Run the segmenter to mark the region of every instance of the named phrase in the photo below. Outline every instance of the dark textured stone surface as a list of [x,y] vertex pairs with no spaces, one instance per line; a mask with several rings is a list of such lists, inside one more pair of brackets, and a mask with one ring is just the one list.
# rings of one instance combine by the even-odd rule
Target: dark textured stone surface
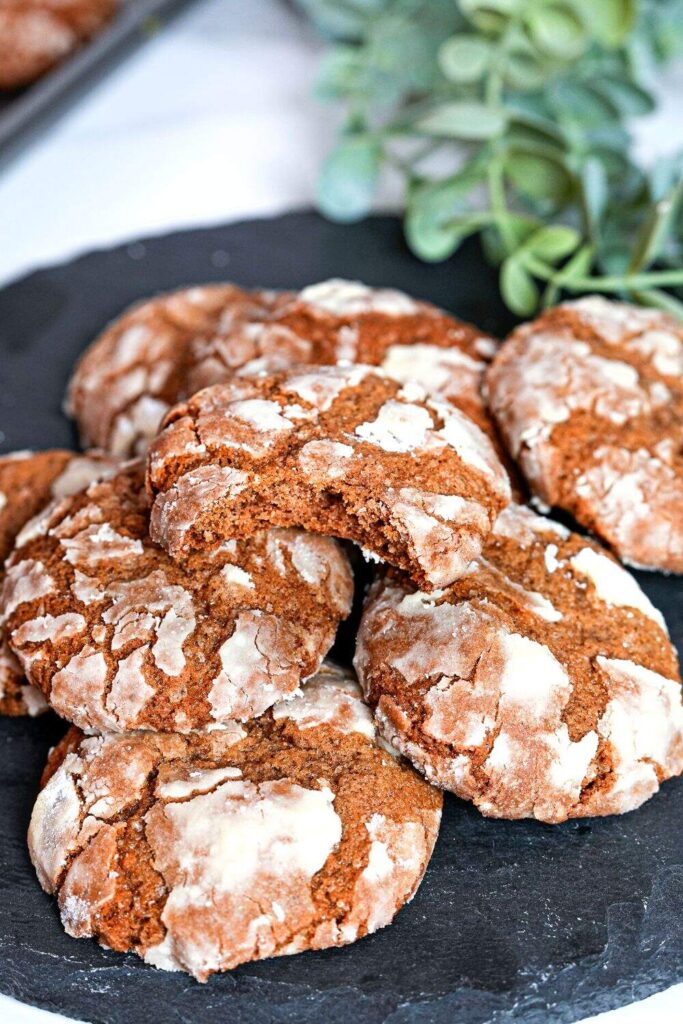
[[[131,956],[121,956],[64,935],[52,900],[40,891],[25,850],[25,832],[45,753],[64,728],[53,716],[36,721],[0,720],[0,963],[0,990],[26,1001],[88,1021],[114,1024],[201,1022],[205,1024],[348,1024],[478,1024],[513,1021],[536,1023],[571,1021],[643,997],[683,979],[683,780],[668,782],[657,797],[630,815],[551,827],[529,822],[508,823],[485,820],[467,804],[448,798],[438,847],[420,892],[391,927],[347,949],[305,954],[246,966],[201,985],[184,976],[159,973]],[[291,288],[336,274],[399,287],[443,305],[495,332],[510,326],[496,296],[494,275],[471,246],[446,264],[429,268],[412,259],[401,246],[399,224],[390,218],[375,218],[356,228],[333,226],[308,213],[180,234],[87,256],[67,265],[34,274],[0,291],[0,427],[3,449],[73,443],[72,430],[59,411],[70,364],[95,332],[128,302],[158,290],[211,279]],[[639,573],[645,589],[665,613],[680,651],[683,638],[683,582]]]

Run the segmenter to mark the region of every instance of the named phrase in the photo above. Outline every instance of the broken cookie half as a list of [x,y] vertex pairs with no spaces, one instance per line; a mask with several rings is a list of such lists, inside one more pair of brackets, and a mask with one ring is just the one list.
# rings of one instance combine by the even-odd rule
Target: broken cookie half
[[510,483],[489,438],[460,409],[434,398],[416,384],[401,385],[365,365],[302,368],[267,376],[237,378],[205,389],[167,414],[164,429],[149,451],[147,484],[154,501],[150,525],[151,535],[181,562],[190,553],[273,526],[298,526],[320,534],[353,540],[372,556],[406,571],[419,587],[445,586],[460,576],[478,553],[499,512],[510,500]]

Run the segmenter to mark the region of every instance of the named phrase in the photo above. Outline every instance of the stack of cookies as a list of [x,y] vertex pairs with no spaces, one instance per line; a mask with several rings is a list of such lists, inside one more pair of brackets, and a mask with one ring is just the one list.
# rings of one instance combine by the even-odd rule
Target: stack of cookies
[[[557,307],[498,345],[475,329],[401,293],[335,279],[294,292],[247,292],[233,285],[194,288],[145,302],[121,316],[86,352],[72,378],[67,405],[91,454],[20,454],[0,459],[0,541],[6,562],[1,604],[0,707],[5,714],[36,713],[48,705],[73,725],[49,758],[28,834],[31,855],[43,888],[56,894],[66,931],[202,979],[246,961],[351,942],[387,924],[416,891],[436,843],[444,789],[474,803],[487,816],[555,821],[633,810],[683,767],[683,709],[677,659],[662,617],[619,561],[683,573],[683,328],[659,313],[591,298]],[[352,670],[325,660],[368,572],[374,577],[364,598]],[[566,522],[545,517],[553,505]]]

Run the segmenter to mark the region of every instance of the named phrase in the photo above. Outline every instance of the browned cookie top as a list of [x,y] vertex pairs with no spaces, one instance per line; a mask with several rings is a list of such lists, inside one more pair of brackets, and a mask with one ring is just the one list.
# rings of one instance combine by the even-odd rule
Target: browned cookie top
[[[0,585],[4,576],[3,563],[12,550],[16,536],[30,519],[50,502],[76,492],[98,477],[114,470],[115,461],[98,453],[80,455],[64,450],[54,449],[39,453],[19,452],[0,457]],[[45,710],[47,706],[41,692],[28,684],[20,665],[6,642],[3,628],[0,624],[0,715],[36,715]]]
[[636,807],[654,793],[662,781],[683,771],[683,710],[677,660],[662,617],[628,573],[598,545],[521,506],[512,505],[499,516],[493,532],[468,575],[444,591],[426,594],[397,579],[380,578],[369,594],[359,632],[356,663],[360,679],[383,733],[434,782],[473,802],[487,815],[508,818],[533,817],[552,823],[574,817],[624,812]]
[[279,699],[293,696],[302,680],[316,671],[333,642],[338,622],[349,612],[353,579],[345,556],[335,541],[294,530],[275,530],[224,544],[207,556],[198,554],[180,566],[148,538],[149,517],[142,465],[134,462],[110,479],[58,504],[23,530],[9,564],[1,598],[7,638],[31,681],[42,689],[55,711],[84,729],[123,731],[133,729],[167,729],[181,732],[257,716]]
[[270,372],[299,363],[326,365],[348,362],[380,366],[383,374],[403,383],[413,382],[460,407],[485,430],[493,429],[479,392],[485,367],[495,352],[497,344],[474,327],[430,305],[391,288],[372,288],[359,282],[333,279],[309,286],[297,293],[271,293],[271,308],[259,318],[238,325],[226,335],[193,342],[186,394],[225,380],[240,365],[250,374],[260,369]]
[[85,737],[73,729],[51,756],[45,783],[34,808],[29,835],[30,853],[44,889],[57,894],[64,926],[75,937],[94,936],[105,946],[120,951],[132,950],[158,968],[186,970],[200,980],[249,960],[349,943],[388,924],[418,886],[432,852],[440,821],[441,795],[375,740],[372,718],[352,677],[329,665],[307,684],[303,694],[245,725],[205,734],[139,733]]
[[231,285],[195,287],[155,298],[135,306],[116,321],[94,342],[77,367],[70,388],[69,406],[87,443],[95,443],[120,453],[145,450],[169,406],[204,387],[227,380],[236,373],[274,372],[298,364],[335,364],[341,361],[380,365],[384,373],[402,382],[414,380],[459,406],[489,432],[494,430],[481,401],[480,385],[484,368],[495,350],[495,343],[472,327],[427,304],[392,289],[373,289],[356,282],[334,280],[307,287],[300,292],[249,291]]
[[304,368],[267,376],[241,377],[206,389],[168,413],[163,431],[150,450],[147,481],[154,499],[150,533],[176,557],[273,525],[298,525],[320,533],[354,540],[372,555],[408,571],[420,585],[444,585],[461,574],[478,551],[498,512],[509,500],[509,481],[487,436],[459,409],[429,396],[418,385],[400,385],[364,365]]
[[647,568],[683,573],[683,326],[662,313],[590,296],[558,307],[517,330],[503,346],[488,374],[490,403],[504,438],[535,493],[546,503],[568,510],[578,521],[604,539],[624,561]]
[[141,453],[155,435],[161,420],[171,404],[184,394],[184,381],[187,370],[188,346],[193,339],[210,338],[230,330],[233,323],[258,314],[260,293],[250,293],[231,285],[209,285],[186,289],[139,303],[115,320],[93,343],[80,359],[70,383],[66,409],[76,418],[83,443],[95,443],[118,454]]
[[97,33],[112,16],[120,0],[0,0],[0,89],[15,89],[29,84],[49,70],[72,52],[82,43]]

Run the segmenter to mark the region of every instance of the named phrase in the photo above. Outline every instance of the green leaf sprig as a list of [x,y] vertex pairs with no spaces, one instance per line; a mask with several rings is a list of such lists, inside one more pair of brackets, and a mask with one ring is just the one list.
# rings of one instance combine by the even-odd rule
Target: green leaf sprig
[[351,221],[368,214],[383,169],[390,165],[405,181],[405,232],[410,247],[422,260],[437,261],[447,259],[467,237],[480,232],[487,255],[500,266],[500,287],[507,305],[522,317],[566,294],[593,291],[618,294],[668,310],[683,319],[683,298],[675,295],[683,283],[683,152],[674,153],[646,171],[633,160],[628,126],[633,118],[655,110],[653,83],[663,63],[683,52],[683,0],[299,0],[332,41],[322,65],[317,91],[322,98],[343,103],[345,118],[339,141],[322,168],[318,193],[320,209],[334,220]]

